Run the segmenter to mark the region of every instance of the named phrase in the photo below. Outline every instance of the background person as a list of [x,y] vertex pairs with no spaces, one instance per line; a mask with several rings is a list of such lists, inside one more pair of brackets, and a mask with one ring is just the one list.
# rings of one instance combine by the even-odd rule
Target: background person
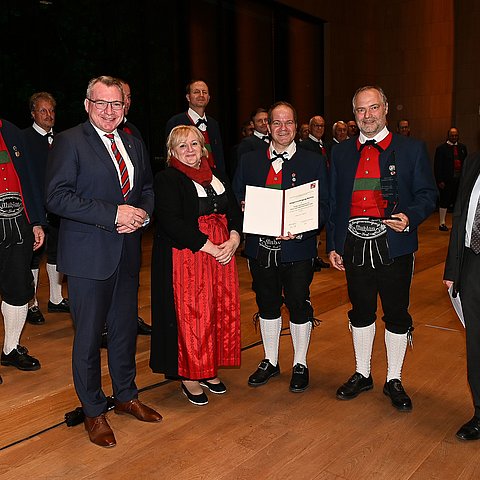
[[467,155],[467,146],[459,142],[459,130],[453,127],[449,129],[446,142],[436,148],[434,160],[434,168],[435,176],[440,196],[439,199],[439,231],[449,231],[446,222],[446,216],[448,209],[453,207],[456,199],[463,163]]
[[[31,267],[34,280],[34,297],[30,304],[27,316],[27,322],[38,326],[46,321],[38,305],[36,294],[38,284],[41,259],[46,252],[47,257],[46,268],[49,284],[49,301],[47,306],[49,313],[57,312],[66,313],[70,312],[68,299],[63,297],[62,289],[63,281],[63,274],[57,271],[57,254],[59,218],[51,213],[45,212],[48,224],[45,229],[46,238],[44,246],[34,252]],[[29,103],[31,115],[34,121],[33,125],[23,130],[31,157],[32,167],[34,174],[34,179],[38,184],[43,200],[45,188],[45,176],[48,154],[53,146],[56,102],[53,96],[47,92],[36,92],[30,98]]]
[[206,109],[210,101],[210,97],[209,88],[205,81],[196,78],[186,85],[186,98],[188,102],[188,110],[175,115],[168,120],[166,126],[166,138],[168,136],[173,127],[180,125],[194,125],[201,131],[205,141],[205,145],[208,151],[208,160],[212,169],[217,169],[226,172],[226,164],[224,157],[223,144],[219,125],[216,119],[206,114]]

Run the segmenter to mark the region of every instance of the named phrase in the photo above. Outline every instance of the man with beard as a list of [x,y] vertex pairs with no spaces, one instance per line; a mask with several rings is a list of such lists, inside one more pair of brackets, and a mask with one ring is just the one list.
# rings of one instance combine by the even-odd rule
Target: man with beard
[[348,313],[356,360],[356,372],[336,391],[337,398],[347,400],[355,398],[362,392],[374,388],[370,365],[375,332],[377,297],[381,299],[385,325],[385,340],[388,368],[383,393],[390,398],[393,406],[400,411],[412,411],[412,403],[401,382],[401,373],[407,346],[413,331],[412,319],[408,311],[410,287],[413,270],[414,254],[418,247],[417,228],[434,210],[436,202],[436,189],[426,148],[423,142],[389,132],[387,126],[388,103],[382,88],[367,86],[357,90],[353,98],[353,112],[360,131],[359,136],[340,143],[332,151],[330,167],[330,198],[331,216],[327,226],[327,249],[332,266],[346,273],[348,292],[352,308]]

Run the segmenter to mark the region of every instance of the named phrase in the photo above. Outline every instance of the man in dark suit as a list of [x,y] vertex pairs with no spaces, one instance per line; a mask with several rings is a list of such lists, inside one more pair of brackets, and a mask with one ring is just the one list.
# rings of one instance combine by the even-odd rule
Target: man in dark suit
[[257,150],[262,150],[266,151],[270,142],[270,138],[268,128],[268,113],[266,109],[260,107],[251,113],[250,122],[253,126],[253,135],[243,138],[237,148],[237,157],[236,166],[244,153]]
[[[318,155],[322,155],[325,159],[328,170],[327,149],[323,141],[323,137],[325,129],[325,121],[323,117],[318,115],[311,118],[309,122],[309,137],[299,143],[299,147],[312,151]],[[321,271],[322,268],[329,268],[330,264],[324,261],[321,257],[317,256],[314,262],[314,268],[316,272]]]
[[170,118],[166,125],[166,136],[167,138],[173,128],[178,125],[195,125],[202,133],[205,139],[206,147],[209,152],[208,160],[211,167],[226,172],[222,139],[218,122],[213,117],[206,115],[205,111],[210,99],[209,89],[206,83],[202,80],[192,80],[186,87],[186,97],[189,108],[187,112],[180,113]]
[[0,358],[2,366],[15,366],[18,370],[32,371],[40,369],[40,362],[28,354],[28,350],[20,344],[20,337],[26,320],[29,300],[33,297],[33,279],[30,267],[32,258],[32,252],[40,248],[44,242],[44,232],[42,227],[45,223],[45,217],[38,185],[34,180],[32,162],[28,155],[22,132],[14,125],[7,121],[0,119],[0,164],[2,172],[2,181],[0,185],[0,263],[0,284],[1,310],[5,331],[3,345]]
[[439,231],[448,231],[446,224],[446,218],[447,210],[454,205],[457,194],[459,181],[463,163],[467,155],[467,149],[465,145],[459,142],[459,130],[453,127],[449,129],[446,142],[436,148],[434,160],[434,168],[435,176],[440,195],[439,202]]
[[326,144],[327,152],[327,158],[330,159],[333,149],[340,143],[348,139],[348,128],[346,122],[339,120],[333,124],[332,129],[332,141]]
[[243,140],[248,137],[253,136],[254,132],[254,127],[250,119],[246,120],[242,123],[241,132],[241,137],[240,142],[234,145],[231,150],[229,159],[227,167],[227,173],[229,178],[232,179],[236,168],[238,163],[238,149]]
[[405,119],[402,119],[397,122],[397,133],[404,136],[410,136],[411,132],[409,124],[409,120]]
[[359,132],[359,130],[355,120],[349,120],[351,121],[347,121],[347,134],[348,138],[352,138],[358,136]]
[[141,254],[141,229],[148,224],[153,207],[152,173],[143,143],[133,136],[117,130],[124,113],[123,91],[120,83],[112,77],[103,76],[90,80],[84,104],[89,117],[86,122],[57,135],[47,167],[46,196],[47,209],[61,217],[59,238],[58,267],[68,278],[71,312],[75,327],[73,351],[73,374],[75,387],[85,414],[84,424],[91,441],[99,446],[110,447],[116,444],[114,435],[106,420],[107,400],[101,386],[100,346],[102,329],[107,322],[109,336],[108,363],[115,401],[115,411],[132,415],[141,421],[156,422],[162,418],[159,414],[139,401],[135,378],[136,373],[135,358],[138,305],[137,300]]
[[118,79],[121,83],[124,95],[124,103],[125,101],[124,110],[124,117],[118,128],[125,132],[133,135],[139,139],[143,141],[143,138],[139,129],[130,121],[127,118],[131,105],[131,88],[128,82],[122,79]]
[[453,222],[444,275],[444,282],[448,288],[453,287],[453,295],[460,295],[466,330],[467,371],[468,380],[473,399],[474,415],[472,419],[461,427],[456,434],[459,439],[466,440],[475,440],[480,439],[480,375],[479,371],[480,359],[480,323],[478,319],[480,308],[480,284],[478,280],[480,273],[480,208],[479,204],[480,192],[480,153],[475,153],[467,157],[464,163],[459,185],[458,195],[453,212]]
[[424,142],[390,133],[387,128],[388,103],[382,88],[367,86],[357,90],[353,98],[353,110],[360,132],[359,136],[339,143],[332,151],[330,166],[330,200],[331,216],[327,226],[327,249],[330,261],[335,268],[346,273],[347,287],[352,308],[348,313],[356,359],[356,372],[336,391],[337,398],[344,400],[353,399],[362,392],[374,388],[370,366],[374,338],[378,295],[382,303],[388,369],[383,391],[391,400],[392,405],[400,411],[411,411],[412,403],[401,382],[401,372],[408,342],[411,338],[412,319],[408,311],[411,279],[413,272],[414,253],[418,247],[417,228],[435,209],[437,192]]
[[250,121],[254,128],[253,135],[243,138],[237,150],[238,156],[238,160],[246,152],[260,149],[266,151],[270,142],[270,138],[268,128],[268,113],[266,109],[260,107],[251,113]]
[[299,146],[306,149],[318,154],[318,153],[322,155],[327,159],[327,152],[326,147],[323,142],[323,137],[325,130],[325,120],[320,115],[316,115],[310,119],[309,124],[309,134],[306,139],[299,143]]
[[[266,384],[270,378],[279,374],[278,351],[282,325],[281,308],[284,302],[290,312],[290,329],[294,351],[293,367],[290,388],[291,392],[302,392],[309,386],[309,374],[306,360],[312,326],[314,321],[309,289],[313,276],[313,261],[317,253],[316,237],[318,230],[296,235],[289,233],[278,238],[247,233],[245,244],[245,255],[248,261],[259,311],[256,316],[260,325],[265,355],[258,368],[249,378],[248,384],[253,387]],[[247,185],[272,188],[283,190],[317,180],[320,188],[319,229],[328,217],[328,180],[324,158],[306,150],[297,148],[295,141],[297,122],[296,110],[287,102],[278,102],[270,108],[268,115],[269,127],[272,140],[268,149],[249,152],[242,156],[233,181],[234,191],[238,201],[243,205]]]
[[[45,176],[48,154],[53,146],[56,102],[53,96],[47,92],[37,92],[31,96],[29,102],[31,115],[34,121],[32,126],[23,130],[31,157],[32,167],[35,173],[34,179],[38,184],[43,199],[44,198]],[[49,293],[48,312],[66,313],[70,312],[68,299],[63,297],[62,292],[63,274],[57,271],[56,259],[57,253],[59,218],[54,215],[45,212],[48,224],[45,229],[46,239],[44,247],[35,251],[33,256],[31,268],[34,280],[34,287],[35,293],[27,314],[27,321],[35,326],[45,323],[44,317],[38,305],[36,294],[38,284],[40,263],[45,250],[47,255],[46,269],[49,282]]]
[[[136,137],[143,142],[144,141],[140,131],[137,126],[127,119],[131,104],[131,87],[125,80],[119,79],[120,83],[121,83],[124,95],[124,116],[123,120],[117,128]],[[137,317],[137,333],[140,335],[151,335],[151,326],[145,323],[141,317]],[[107,348],[108,342],[107,338],[108,334],[106,329],[102,335],[102,347]]]

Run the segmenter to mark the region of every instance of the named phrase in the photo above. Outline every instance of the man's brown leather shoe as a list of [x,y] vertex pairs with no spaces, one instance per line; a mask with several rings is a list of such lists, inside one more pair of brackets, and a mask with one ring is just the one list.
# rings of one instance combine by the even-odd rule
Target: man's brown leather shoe
[[106,419],[104,414],[95,417],[91,417],[85,416],[84,421],[85,428],[89,435],[90,441],[95,444],[102,447],[112,447],[116,445],[116,441],[113,432],[108,423]]
[[114,409],[115,413],[120,414],[129,414],[144,422],[158,422],[162,420],[162,416],[154,410],[140,402],[137,398],[135,398],[127,402],[121,402],[115,401],[115,405]]

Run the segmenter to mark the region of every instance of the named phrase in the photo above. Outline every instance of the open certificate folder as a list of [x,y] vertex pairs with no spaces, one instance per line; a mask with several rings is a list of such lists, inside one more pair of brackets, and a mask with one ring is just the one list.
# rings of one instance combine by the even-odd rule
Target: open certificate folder
[[281,190],[247,185],[246,190],[243,232],[275,237],[285,236],[289,233],[296,234],[318,229],[319,213],[319,189],[318,180],[285,190]]

